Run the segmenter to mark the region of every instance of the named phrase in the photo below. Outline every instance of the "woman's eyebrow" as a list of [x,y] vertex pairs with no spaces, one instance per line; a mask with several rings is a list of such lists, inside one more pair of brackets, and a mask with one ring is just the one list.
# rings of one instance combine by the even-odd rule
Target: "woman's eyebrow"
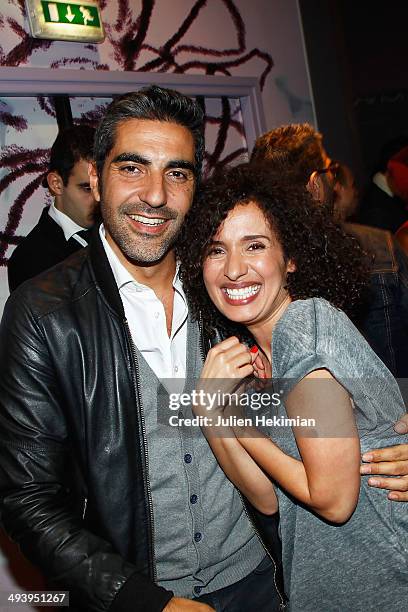
[[261,238],[269,240],[271,240],[269,236],[261,234],[258,234],[254,235],[247,235],[242,238],[242,240],[253,240]]
[[[246,235],[244,236],[239,240],[244,241],[249,241],[262,238],[271,241],[271,239],[269,236],[261,234],[256,234],[254,235]],[[217,245],[224,244],[224,241],[218,240],[211,240],[210,243],[212,245]]]

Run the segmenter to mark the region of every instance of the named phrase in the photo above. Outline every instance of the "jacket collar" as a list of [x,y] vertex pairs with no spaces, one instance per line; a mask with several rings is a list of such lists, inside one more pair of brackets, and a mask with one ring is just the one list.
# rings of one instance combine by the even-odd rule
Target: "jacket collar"
[[98,284],[105,298],[111,307],[117,314],[120,318],[125,319],[125,313],[114,276],[101,241],[99,234],[99,230],[100,222],[97,222],[93,228],[89,246],[89,253],[91,264],[97,284]]

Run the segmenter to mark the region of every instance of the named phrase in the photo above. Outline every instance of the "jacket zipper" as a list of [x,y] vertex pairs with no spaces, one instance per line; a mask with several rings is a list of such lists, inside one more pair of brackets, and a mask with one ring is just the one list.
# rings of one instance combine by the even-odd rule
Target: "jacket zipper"
[[132,354],[135,368],[135,376],[133,377],[136,397],[138,402],[142,432],[140,446],[144,459],[144,463],[142,467],[146,495],[151,529],[149,534],[150,546],[150,564],[153,581],[157,584],[157,570],[155,562],[154,543],[154,523],[153,506],[148,468],[149,462],[147,448],[147,441],[145,420],[141,398],[139,382],[139,367],[134,343],[131,334],[127,318],[124,323]]
[[[237,489],[245,514],[253,528],[253,529],[266,553],[270,559],[273,565],[274,570],[273,575],[274,583],[276,591],[280,599],[280,609],[283,611],[286,607],[285,599],[279,589],[276,580],[277,565],[273,557],[270,553],[263,541],[263,540],[259,531],[253,520],[249,514],[245,505],[241,492]],[[204,348],[204,335],[202,323],[202,318],[200,313],[198,324],[199,328],[200,342],[200,351],[203,364],[205,361],[206,356]]]

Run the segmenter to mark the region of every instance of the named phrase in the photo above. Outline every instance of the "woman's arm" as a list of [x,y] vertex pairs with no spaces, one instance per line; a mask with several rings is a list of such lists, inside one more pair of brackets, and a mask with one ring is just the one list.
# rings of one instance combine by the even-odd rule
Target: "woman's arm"
[[233,429],[225,427],[223,429],[222,437],[219,437],[219,433],[214,434],[211,428],[203,427],[203,432],[206,437],[219,464],[228,478],[243,494],[258,511],[269,515],[278,512],[278,503],[275,491],[272,483],[270,479],[255,462],[235,437]]
[[316,422],[312,438],[304,428],[293,428],[302,462],[285,454],[268,438],[243,437],[237,433],[240,442],[257,464],[290,494],[324,518],[332,522],[341,523],[346,521],[352,514],[357,504],[360,484],[359,468],[360,458],[360,446],[354,419],[351,401],[347,392],[332,376],[327,370],[316,370],[300,381],[289,395],[285,403],[289,418],[314,418]]
[[[278,511],[278,503],[272,482],[238,441],[234,433],[233,428],[228,425],[217,425],[219,417],[228,418],[229,414],[228,410],[224,412],[224,406],[215,407],[211,410],[204,404],[193,408],[195,414],[207,417],[213,421],[210,425],[201,427],[217,460],[226,475],[254,506],[261,512],[265,514],[272,514]],[[209,351],[199,382],[199,389],[205,393],[214,394],[226,394],[235,392],[240,380],[253,373],[252,361],[257,357],[249,351],[246,346],[240,343],[237,338],[232,337],[218,344]]]

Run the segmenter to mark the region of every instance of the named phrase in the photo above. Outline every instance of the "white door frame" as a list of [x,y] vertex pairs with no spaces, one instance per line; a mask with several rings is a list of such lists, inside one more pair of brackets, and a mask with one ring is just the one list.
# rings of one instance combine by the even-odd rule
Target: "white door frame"
[[120,71],[95,71],[76,69],[54,69],[19,67],[0,67],[0,96],[5,97],[36,96],[40,95],[53,96],[57,95],[107,97],[133,91],[147,85],[154,84],[174,89],[191,96],[202,96],[206,98],[223,97],[239,99],[248,149],[251,151],[257,137],[266,131],[265,120],[259,83],[257,77],[234,77],[185,74]]

